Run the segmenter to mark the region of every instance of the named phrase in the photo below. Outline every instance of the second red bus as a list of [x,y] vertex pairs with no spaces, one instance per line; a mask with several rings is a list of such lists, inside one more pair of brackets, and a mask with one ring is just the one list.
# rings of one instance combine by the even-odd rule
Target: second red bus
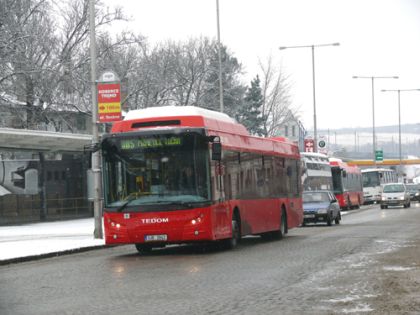
[[364,203],[363,194],[362,177],[361,170],[356,166],[351,166],[339,159],[334,159],[330,158],[330,162],[333,181],[333,185],[334,193],[339,203],[341,209],[346,210],[351,209],[358,208]]

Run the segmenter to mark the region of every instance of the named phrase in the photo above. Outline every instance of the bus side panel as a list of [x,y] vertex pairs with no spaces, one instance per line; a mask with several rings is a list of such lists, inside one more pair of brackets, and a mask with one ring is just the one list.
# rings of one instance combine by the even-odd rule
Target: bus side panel
[[232,220],[232,207],[230,202],[221,202],[223,203],[218,203],[212,206],[211,209],[212,224],[212,228],[214,239],[225,239],[231,237],[232,229],[231,218]]
[[287,215],[287,219],[288,229],[292,228],[297,227],[301,225],[303,220],[303,208],[302,199],[300,198],[294,198],[289,200],[289,207],[286,207]]
[[303,218],[302,198],[296,198],[288,199],[286,198],[282,198],[278,199],[243,200],[241,200],[242,235],[253,234],[257,234],[272,231],[280,230],[281,214],[282,205],[286,211],[288,228],[293,228],[301,225]]
[[351,192],[349,193],[350,197],[350,201],[352,206],[358,206],[362,205],[364,201],[363,200],[363,195],[359,192]]
[[280,211],[279,200],[275,199],[258,199],[256,200],[241,200],[241,210],[242,228],[242,232],[244,235],[249,234],[254,234],[263,233],[269,231],[278,230],[280,225]]
[[343,209],[347,207],[347,203],[346,198],[344,194],[335,194],[336,198],[341,209]]

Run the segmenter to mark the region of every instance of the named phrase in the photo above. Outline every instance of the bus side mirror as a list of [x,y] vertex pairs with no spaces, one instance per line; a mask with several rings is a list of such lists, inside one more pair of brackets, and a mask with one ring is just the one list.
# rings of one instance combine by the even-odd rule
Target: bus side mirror
[[287,175],[287,176],[291,177],[292,175],[292,168],[289,166],[288,166],[286,171]]
[[219,161],[221,160],[222,150],[222,146],[220,142],[213,142],[212,147],[212,160]]
[[342,174],[344,178],[347,177],[347,173],[344,169],[342,172]]

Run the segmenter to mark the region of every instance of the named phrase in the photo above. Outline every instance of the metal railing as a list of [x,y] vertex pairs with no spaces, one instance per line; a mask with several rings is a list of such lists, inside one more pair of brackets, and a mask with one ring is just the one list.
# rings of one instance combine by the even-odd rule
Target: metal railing
[[[42,203],[40,197],[37,195],[6,195],[0,197],[0,225],[27,223],[40,221],[40,217],[42,209]],[[92,206],[86,197],[81,197],[63,198],[56,196],[47,196],[46,203],[46,220],[59,220],[92,216]]]

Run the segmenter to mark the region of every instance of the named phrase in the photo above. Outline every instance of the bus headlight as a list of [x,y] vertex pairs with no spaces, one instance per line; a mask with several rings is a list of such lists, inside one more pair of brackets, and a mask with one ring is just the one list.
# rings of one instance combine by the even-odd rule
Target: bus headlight
[[112,221],[110,221],[110,226],[113,228],[115,228],[119,230],[121,228],[121,224],[120,223],[116,223]]
[[201,223],[203,219],[204,215],[203,214],[199,214],[201,215],[196,218],[191,220],[191,224],[194,225]]

